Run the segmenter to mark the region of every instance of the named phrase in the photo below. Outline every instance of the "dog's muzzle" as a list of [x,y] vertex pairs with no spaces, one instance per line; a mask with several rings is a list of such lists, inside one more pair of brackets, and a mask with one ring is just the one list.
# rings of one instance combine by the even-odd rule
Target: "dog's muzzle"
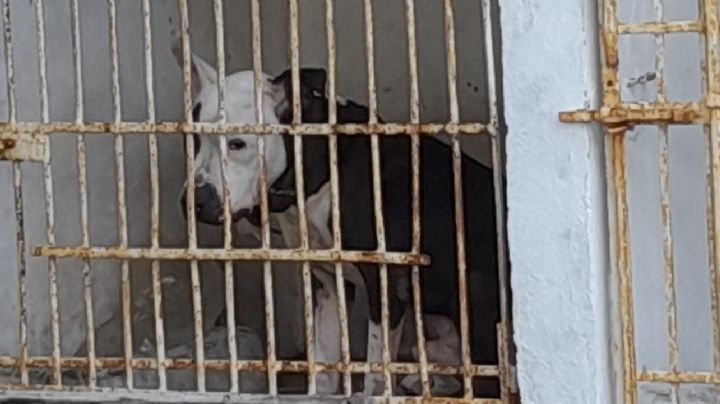
[[[204,184],[195,188],[195,214],[196,220],[207,224],[220,225],[224,222],[223,205],[214,186],[210,184]],[[252,217],[255,209],[242,209],[237,212],[231,214],[231,218],[234,223],[245,217],[249,218],[252,223]],[[181,203],[184,217],[187,221],[187,191],[186,189],[181,198]]]

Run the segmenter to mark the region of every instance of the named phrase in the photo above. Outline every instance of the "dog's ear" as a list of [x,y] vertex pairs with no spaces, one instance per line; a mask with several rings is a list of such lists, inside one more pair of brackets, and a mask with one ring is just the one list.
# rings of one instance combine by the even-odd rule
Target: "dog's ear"
[[[191,52],[191,72],[192,88],[193,94],[197,95],[201,90],[207,86],[214,85],[217,80],[217,72],[213,67],[197,55]],[[183,55],[181,39],[179,38],[174,45],[172,49],[172,52],[180,68],[183,69]]]
[[[321,113],[327,109],[324,103],[317,103],[318,100],[325,100],[326,79],[327,75],[325,70],[321,68],[302,68],[300,71],[301,93],[301,102],[303,106],[304,115],[308,122],[316,122],[320,117],[313,118],[307,114],[313,115],[317,114],[314,107],[323,107]],[[281,74],[270,80],[272,87],[271,96],[275,104],[275,111],[281,123],[290,123],[292,119],[292,87],[291,70],[287,69]]]
[[270,87],[269,95],[273,102],[275,113],[280,123],[286,124],[290,123],[292,119],[291,97],[291,75],[290,70],[287,70],[278,76],[268,80]]

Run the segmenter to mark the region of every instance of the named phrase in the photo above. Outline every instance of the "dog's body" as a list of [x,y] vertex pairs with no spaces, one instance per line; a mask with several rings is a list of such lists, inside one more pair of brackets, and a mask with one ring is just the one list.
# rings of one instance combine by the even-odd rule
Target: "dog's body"
[[[456,233],[453,197],[452,153],[447,144],[423,135],[421,143],[421,251],[431,257],[431,265],[421,269],[423,312],[440,315],[459,325]],[[499,319],[499,308],[494,195],[492,171],[463,155],[464,223],[469,300],[475,303],[470,308],[472,354],[474,362],[497,363],[496,323]],[[339,136],[340,207],[343,250],[376,250],[369,136]],[[411,198],[410,140],[407,136],[383,136],[381,142],[381,167],[387,251],[410,251],[412,237]],[[256,222],[259,174],[256,134],[230,135],[228,157],[229,162],[230,206],[234,219],[246,218]],[[197,219],[218,224],[222,219],[222,205],[219,139],[207,136],[196,143],[197,159],[195,199]],[[271,187],[270,206],[273,212],[284,212],[295,204],[292,136],[266,135],[268,180]],[[254,86],[251,72],[238,72],[226,78],[227,91],[240,91],[226,98],[227,120],[234,123],[255,123]],[[303,69],[301,73],[301,94],[303,123],[327,123],[327,99],[325,95],[325,76],[323,70]],[[329,180],[327,137],[305,136],[303,153],[306,195],[315,195]],[[292,117],[289,72],[275,78],[262,80],[265,122],[291,123]],[[196,120],[213,121],[217,114],[217,93],[214,70],[194,55],[193,63]],[[390,325],[394,333],[402,332],[404,317],[412,303],[407,269],[390,266]],[[377,265],[357,265],[362,275],[362,289],[367,290],[370,324],[369,345],[377,335],[380,319],[379,276]],[[368,109],[352,102],[338,101],[338,123],[364,123],[368,121]],[[396,356],[401,349],[396,346],[393,353],[394,360],[412,360]],[[378,346],[369,346],[368,351],[376,351]]]

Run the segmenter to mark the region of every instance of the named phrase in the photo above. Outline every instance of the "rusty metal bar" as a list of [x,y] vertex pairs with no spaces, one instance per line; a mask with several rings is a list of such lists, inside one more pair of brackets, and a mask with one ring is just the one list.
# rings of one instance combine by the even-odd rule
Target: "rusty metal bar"
[[[225,73],[224,24],[223,4],[222,0],[214,0],[214,8],[216,39],[218,102],[218,118],[221,123],[226,122],[225,99]],[[232,369],[237,368],[237,350],[236,335],[234,282],[233,263],[226,260],[224,264],[225,278],[225,300],[228,341],[228,350]],[[230,205],[230,190],[227,176],[228,170],[228,160],[227,139],[226,135],[220,135],[221,166],[223,203],[223,217],[224,247],[227,251],[232,249],[232,221]],[[230,370],[230,393],[239,393],[239,381],[237,372]]]
[[[275,326],[272,269],[272,262],[265,260],[263,264],[263,276],[264,280],[267,340],[268,381],[270,396],[277,396],[277,370]],[[262,47],[260,19],[260,4],[258,0],[251,0],[251,7],[253,64],[255,99],[255,116],[257,124],[262,124],[265,120],[263,106],[263,89],[264,83],[262,65]],[[263,249],[267,249],[270,245],[270,232],[268,194],[268,187],[265,140],[263,136],[258,136],[258,152],[260,185],[259,190],[260,195],[261,237]]]
[[[661,201],[661,212],[663,231],[663,251],[667,322],[669,367],[671,372],[678,372],[678,354],[677,305],[672,230],[672,219],[670,202],[669,159],[669,130],[667,124],[659,124],[660,136],[660,179]],[[663,34],[655,34],[655,69],[657,76],[657,100],[662,103],[667,102],[665,76],[665,42]],[[663,0],[653,0],[656,22],[662,22],[664,13]],[[675,404],[679,402],[678,384],[671,384],[671,401]]]
[[[199,268],[197,260],[190,260],[190,267],[195,343],[195,355],[198,363],[197,372],[197,387],[199,392],[205,392],[205,382],[204,349],[202,299],[202,292],[200,284]],[[183,59],[183,74],[185,117],[186,122],[193,122],[192,111],[191,56],[189,29],[189,17],[187,0],[178,0],[181,20],[181,35]],[[187,206],[187,226],[189,250],[197,249],[197,225],[195,213],[195,198],[194,191],[196,187],[195,176],[195,148],[193,135],[187,133],[186,138],[187,148],[186,152],[187,188],[190,192],[186,192]]]
[[[132,306],[131,302],[132,298],[130,280],[129,262],[124,259],[121,263],[121,285],[123,328],[123,348],[126,364],[126,376],[125,381],[128,389],[133,389],[133,369],[130,365],[132,360]],[[127,206],[125,190],[124,149],[122,135],[115,133],[115,160],[117,180],[118,226],[120,245],[123,249],[128,247],[128,235]],[[121,98],[119,76],[119,69],[116,6],[115,0],[108,0],[108,15],[110,34],[110,45],[112,88],[113,118],[114,122],[120,122],[122,118]]]
[[[424,330],[424,316],[422,304],[422,292],[419,266],[412,266],[411,280],[413,295],[413,308],[415,313],[416,339],[418,358],[420,365],[420,378],[423,398],[427,399],[431,397],[430,380],[427,370],[428,363]],[[408,56],[410,87],[410,123],[420,123],[420,105],[417,51],[415,11],[414,0],[405,0],[408,47]],[[412,251],[417,254],[420,250],[421,240],[420,184],[420,137],[416,134],[411,134],[411,160],[412,182],[411,186],[412,198]]]
[[[27,272],[25,251],[24,216],[22,182],[22,169],[20,161],[13,161],[12,165],[14,201],[16,217],[16,244],[18,271],[19,315],[20,362],[21,384],[27,385],[29,381],[28,369],[26,364],[28,357],[27,293],[26,276]],[[15,89],[14,64],[12,48],[12,37],[9,0],[3,0],[2,4],[4,28],[4,46],[7,77],[7,84],[9,121],[13,122],[17,121],[17,111]]]
[[[101,388],[91,389],[80,387],[75,387],[62,390],[52,386],[40,385],[31,385],[32,390],[19,390],[17,385],[0,385],[0,389],[13,390],[13,395],[21,399],[34,400],[46,398],[49,392],[58,398],[73,401],[84,401],[88,400],[99,401],[138,400],[142,402],[173,403],[183,402],[188,403],[223,403],[229,400],[226,392],[215,392],[201,393],[185,391],[179,392],[169,392],[159,396],[152,390],[142,390],[128,393],[121,390],[114,390],[110,388]],[[437,398],[424,401],[411,397],[394,397],[387,400],[389,404],[412,403],[451,404],[457,403],[470,404],[503,404],[502,400],[490,398],[476,398],[469,400],[454,398]],[[252,403],[262,403],[271,401],[273,397],[263,394],[240,394],[232,397],[232,401]],[[322,397],[329,402],[337,402],[342,400],[343,396],[330,395]],[[310,400],[316,400],[316,398],[305,396],[296,396],[289,399],[290,403],[305,399]]]
[[24,218],[22,182],[22,171],[20,162],[12,162],[12,169],[14,181],[13,185],[16,220],[16,245],[18,272],[19,312],[20,316],[19,327],[20,349],[20,380],[21,384],[25,385],[29,384],[29,379],[28,370],[26,364],[28,356],[28,335],[27,304],[27,283],[26,278],[27,272],[25,251]]
[[[62,386],[60,360],[61,356],[60,345],[57,269],[56,258],[48,258],[49,296],[51,323],[52,353],[52,381],[57,386]],[[38,51],[38,67],[40,87],[41,121],[45,123],[49,122],[49,110],[47,72],[47,64],[45,47],[44,14],[44,0],[37,0],[35,4]],[[46,147],[45,152],[45,157],[43,162],[44,176],[46,233],[47,244],[51,246],[55,244],[54,221],[54,205],[51,157],[51,147]]]
[[[333,0],[325,0],[326,18],[327,58],[328,63],[327,80],[328,110],[328,125],[336,126],[337,120],[336,89],[336,38]],[[331,192],[331,205],[333,249],[342,250],[340,203],[338,160],[338,147],[337,136],[330,135],[328,139]],[[346,369],[350,362],[349,322],[347,315],[347,304],[344,277],[344,269],[341,263],[335,263],[335,270],[336,288],[338,293],[341,351],[341,360]],[[343,392],[346,397],[352,396],[352,383],[350,371],[345,371],[343,375]]]
[[[88,359],[88,384],[90,388],[96,387],[97,375],[94,360],[95,356],[94,320],[92,290],[92,269],[89,259],[83,257],[82,264],[84,297],[86,322],[86,343]],[[79,6],[77,0],[71,0],[71,14],[72,26],[71,33],[74,59],[76,102],[76,122],[81,123],[84,119],[84,100],[82,66],[82,54]],[[80,133],[77,137],[77,154],[78,188],[80,199],[80,217],[81,245],[88,248],[90,244],[89,232],[88,201],[85,136]]]
[[[461,354],[465,371],[463,376],[464,399],[471,399],[473,395],[472,379],[470,375],[471,359],[468,310],[467,271],[465,237],[465,225],[463,199],[462,166],[462,152],[459,136],[455,133],[451,139],[453,158],[453,186],[454,192],[457,259],[457,266],[459,301],[460,320]],[[447,78],[450,114],[450,122],[459,122],[459,111],[457,91],[457,72],[453,0],[444,0],[445,32],[445,40],[447,64]]]
[[711,309],[713,317],[713,355],[715,392],[720,392],[720,335],[720,248],[717,243],[720,235],[720,195],[719,191],[720,183],[720,108],[720,85],[717,81],[720,77],[720,38],[718,18],[718,3],[710,0],[700,0],[699,5],[700,17],[706,24],[704,66],[705,103],[710,110],[710,123],[705,127],[708,141],[708,173],[709,193],[707,213],[708,219],[708,240],[711,300]]
[[710,123],[710,112],[705,106],[698,103],[678,103],[668,102],[666,103],[632,104],[618,104],[614,106],[604,106],[597,110],[580,110],[560,113],[560,120],[564,122],[599,122],[612,125],[633,123],[640,124],[664,123],[683,124],[693,124]]
[[498,345],[501,393],[501,397],[506,403],[513,388],[510,361],[509,345],[511,338],[509,327],[508,277],[506,239],[506,223],[503,168],[503,139],[497,130],[499,125],[498,102],[495,65],[495,50],[492,25],[492,8],[489,0],[482,0],[483,23],[485,28],[485,56],[488,81],[488,95],[490,118],[490,122],[496,129],[497,135],[491,137],[494,197],[495,195],[495,214],[497,238],[498,276],[498,285],[500,297],[500,317]]
[[[388,269],[386,264],[381,264],[379,269],[380,273],[380,295],[382,342],[382,358],[384,383],[383,397],[387,399],[392,395],[392,376],[387,365],[391,362],[390,341],[390,324],[388,286]],[[377,134],[371,134],[371,151],[373,194],[376,240],[377,238],[377,251],[382,252],[386,251],[385,231],[382,198],[382,179],[379,138]],[[373,15],[372,0],[364,0],[365,47],[367,60],[368,86],[368,121],[371,125],[377,123],[377,98],[375,76]]]
[[[138,134],[156,133],[161,134],[193,133],[208,134],[251,134],[263,135],[278,134],[301,135],[333,135],[337,134],[350,135],[404,135],[416,133],[420,135],[455,134],[462,133],[467,135],[496,134],[493,127],[483,123],[429,123],[417,124],[395,123],[353,124],[313,124],[291,125],[272,123],[228,123],[224,124],[204,122],[122,122],[117,124],[108,122],[54,122],[50,123],[28,122],[8,123],[0,122],[0,132],[13,134],[22,133],[51,134],[62,133],[84,133],[89,135],[107,133]],[[673,113],[662,109],[651,112],[647,119],[663,120],[671,118]],[[693,121],[702,121],[704,114],[696,111],[691,114]],[[576,114],[582,119],[590,114]],[[675,115],[683,116],[679,110]]]
[[690,383],[697,384],[720,384],[720,374],[708,372],[680,372],[642,371],[637,374],[636,377],[639,382],[655,382],[681,384],[686,384]]
[[615,106],[620,103],[619,57],[618,38],[617,0],[603,0],[600,16],[601,34],[601,44],[602,62],[601,77],[603,85],[603,103],[607,106]]
[[612,134],[612,143],[613,185],[615,189],[615,212],[617,268],[619,274],[618,279],[619,283],[622,336],[622,354],[624,367],[623,371],[624,395],[625,403],[634,404],[636,400],[637,383],[636,378],[634,324],[632,286],[632,272],[630,266],[630,253],[629,244],[630,240],[629,219],[627,196],[627,167],[625,157],[625,133],[620,133]]
[[[154,327],[155,334],[156,356],[158,365],[158,389],[162,392],[167,391],[167,377],[165,363],[166,352],[164,339],[164,318],[162,306],[162,293],[161,270],[160,262],[156,260],[151,260],[151,269],[154,318],[155,322]],[[148,136],[149,169],[150,173],[150,232],[152,248],[159,248],[159,176],[157,135],[151,132]],[[144,50],[145,72],[145,83],[147,111],[147,122],[151,124],[155,123],[155,112],[153,74],[152,43],[151,9],[149,0],[142,0]]]
[[[292,101],[293,125],[298,125],[302,123],[301,88],[300,77],[299,30],[298,4],[297,0],[289,0],[290,28],[290,46]],[[315,345],[312,293],[312,285],[310,265],[308,261],[302,261],[304,311],[305,343],[308,363],[311,364],[308,376],[308,389],[310,396],[317,393],[316,373],[314,369],[315,355],[314,343]],[[297,136],[294,140],[294,150],[295,178],[298,218],[298,228],[301,244],[300,249],[309,250],[309,238],[305,194],[302,136]]]
[[247,249],[233,248],[230,252],[223,249],[202,249],[146,248],[131,248],[125,249],[114,247],[66,247],[45,246],[33,248],[33,255],[63,258],[123,259],[174,260],[207,260],[222,261],[253,260],[294,261],[336,262],[357,263],[383,263],[395,265],[429,265],[431,257],[421,254],[390,252],[358,251],[320,250],[280,249]]
[[[347,365],[340,363],[325,363],[317,362],[315,366],[319,372],[335,371],[340,372],[348,371],[354,373],[383,372],[383,363],[351,362]],[[307,361],[278,361],[275,365],[278,371],[297,373],[309,371],[309,365]],[[421,364],[409,362],[392,362],[388,366],[392,374],[419,374]],[[185,370],[198,368],[197,362],[191,358],[177,358],[173,359],[165,359],[164,364],[167,369]],[[125,361],[123,357],[97,357],[96,362],[98,368],[112,370],[125,368]],[[237,370],[259,372],[268,370],[268,362],[260,360],[238,360]],[[461,375],[464,371],[464,367],[428,364],[428,372],[437,375]],[[472,365],[470,369],[470,375],[480,377],[499,377],[499,370],[498,366],[481,365]],[[88,359],[84,357],[62,357],[61,363],[63,368],[72,369],[83,369],[88,367]],[[132,365],[135,370],[148,370],[157,369],[158,361],[154,358],[133,358]],[[31,356],[26,362],[28,368],[46,368],[52,365],[53,358],[44,356]],[[226,371],[231,368],[230,361],[225,359],[207,359],[204,366],[209,370],[220,371]],[[20,359],[12,356],[0,356],[0,368],[15,368],[19,366]],[[68,386],[74,388],[77,386]]]
[[673,33],[696,32],[700,33],[704,32],[704,25],[702,21],[671,21],[665,22],[656,20],[652,22],[634,23],[619,23],[617,26],[617,30],[618,34],[664,34]]

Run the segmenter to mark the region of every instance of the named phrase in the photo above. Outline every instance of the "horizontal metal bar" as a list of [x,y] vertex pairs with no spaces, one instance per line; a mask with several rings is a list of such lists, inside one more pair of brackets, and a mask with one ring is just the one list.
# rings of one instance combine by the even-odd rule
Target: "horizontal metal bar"
[[203,260],[224,261],[247,260],[295,261],[369,263],[383,263],[397,265],[430,265],[430,257],[423,254],[412,253],[365,251],[313,250],[289,249],[199,249],[95,247],[70,247],[45,246],[33,248],[33,255],[62,258],[107,259],[183,260]]
[[702,22],[696,21],[673,21],[671,22],[652,22],[636,23],[618,24],[618,33],[623,34],[642,34],[646,33],[655,34],[673,33],[694,32],[704,32],[704,26]]
[[40,123],[35,122],[21,122],[17,123],[0,123],[0,134],[31,134],[44,133],[48,134],[63,133],[111,133],[126,134],[167,133],[174,134],[181,133],[190,134],[195,133],[218,134],[253,134],[330,135],[334,134],[359,135],[379,134],[384,135],[419,134],[437,134],[441,133],[456,134],[486,134],[497,135],[498,129],[489,124],[479,123],[428,123],[424,124],[402,123],[344,124],[298,124],[294,125],[276,124],[232,123],[146,122],[87,122],[83,123],[67,122]]
[[716,374],[708,372],[674,372],[644,371],[639,373],[636,377],[638,382],[652,382],[675,383],[709,384],[720,384],[720,374]]
[[654,103],[652,104],[621,104],[617,107],[604,107],[598,110],[578,110],[559,113],[559,119],[563,122],[591,122],[595,121],[610,124],[627,124],[631,123],[642,124],[658,123],[681,124],[710,123],[709,109],[699,103]]
[[[299,403],[305,403],[309,401],[319,403],[347,403],[347,397],[339,395],[329,395],[321,397],[310,397],[303,395],[293,395],[271,396],[263,394],[234,394],[230,395],[226,392],[206,392],[202,393],[190,391],[162,392],[155,390],[143,390],[137,389],[132,391],[114,388],[100,388],[90,389],[84,386],[63,386],[59,388],[55,386],[30,386],[0,385],[0,400],[6,396],[18,399],[39,400],[43,399],[62,400],[62,402],[102,402],[128,400],[135,402],[170,403]],[[458,398],[436,398],[392,397],[387,401],[391,404],[404,403],[441,403],[496,404],[503,404],[502,400],[494,398],[476,398],[469,400]],[[1,390],[14,390],[5,393]]]
[[41,135],[22,133],[0,133],[0,160],[27,161],[43,161],[46,155],[47,141],[47,136]]
[[[383,363],[352,362],[345,364],[341,362],[337,363],[328,363],[316,362],[314,370],[318,372],[326,372],[330,371],[360,373],[383,372]],[[296,373],[309,371],[310,367],[307,361],[286,361],[278,360],[275,366],[276,371],[292,372]],[[121,370],[125,368],[125,357],[99,357],[95,359],[95,364],[98,369]],[[416,363],[393,362],[388,364],[388,368],[392,374],[416,374],[420,372],[420,365]],[[197,369],[194,359],[186,358],[164,359],[166,369],[186,370]],[[267,363],[261,360],[237,360],[237,371],[248,371],[265,372],[268,368]],[[498,366],[478,365],[471,365],[470,370],[472,376],[489,377],[496,377],[500,374]],[[88,357],[63,357],[60,362],[63,369],[86,369],[88,365]],[[456,375],[464,372],[462,367],[428,364],[428,373],[438,375]],[[153,370],[157,368],[158,361],[154,358],[133,358],[132,363],[133,370]],[[206,359],[203,367],[207,370],[228,371],[231,365],[230,360],[214,359]],[[47,368],[53,365],[53,357],[28,357],[25,363],[28,368]],[[0,356],[0,368],[18,368],[22,362],[20,358],[9,356]]]

